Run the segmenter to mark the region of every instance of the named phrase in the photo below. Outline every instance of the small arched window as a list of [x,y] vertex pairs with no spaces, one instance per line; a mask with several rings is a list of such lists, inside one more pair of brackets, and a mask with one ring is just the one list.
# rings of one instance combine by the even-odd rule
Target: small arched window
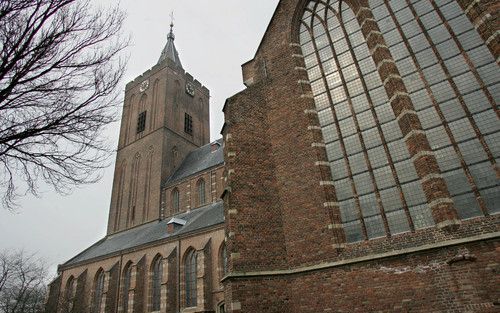
[[163,261],[161,256],[158,256],[154,262],[153,264],[152,283],[152,311],[160,311],[161,307],[161,291],[163,271]]
[[133,266],[129,263],[125,268],[123,274],[123,279],[122,300],[122,308],[123,308],[122,312],[126,313],[128,312],[129,304],[129,295],[131,284]]
[[105,274],[103,270],[101,270],[103,269],[99,270],[96,276],[94,287],[94,295],[93,299],[92,312],[95,313],[99,313],[101,310],[102,300],[104,289],[105,278]]
[[225,304],[226,303],[222,302],[218,304],[218,308],[217,313],[224,313],[226,312],[225,308]]
[[64,302],[65,300],[65,312],[69,313],[73,311],[73,306],[75,295],[75,280],[73,276],[71,276],[68,280],[66,285]]
[[228,270],[228,262],[227,253],[227,249],[225,244],[224,243],[221,249],[220,258],[222,272],[222,276],[224,276],[227,274]]
[[176,188],[174,188],[171,194],[172,200],[172,205],[173,213],[175,213],[179,212],[179,208],[180,204],[179,201],[179,190]]
[[197,256],[195,250],[191,250],[187,255],[185,261],[185,275],[186,297],[186,307],[193,307],[197,306]]
[[198,182],[197,184],[198,190],[198,204],[201,205],[205,204],[206,200],[205,191],[205,181],[202,177]]

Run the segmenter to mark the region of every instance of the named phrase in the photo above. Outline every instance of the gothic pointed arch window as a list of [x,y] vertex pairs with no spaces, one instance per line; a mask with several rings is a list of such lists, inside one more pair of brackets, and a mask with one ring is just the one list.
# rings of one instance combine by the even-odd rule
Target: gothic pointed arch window
[[65,307],[65,313],[69,313],[73,312],[73,307],[75,298],[76,288],[76,281],[72,275],[68,280],[66,284],[65,291],[64,303]]
[[131,172],[132,178],[130,182],[130,188],[131,192],[129,196],[129,210],[127,218],[127,226],[133,226],[135,222],[136,214],[136,210],[138,195],[138,191],[140,187],[139,178],[140,180],[140,175],[141,161],[142,157],[140,153],[136,153],[132,166],[132,170]]
[[146,127],[147,117],[147,95],[143,94],[140,100],[138,118],[137,117],[137,122],[136,133],[139,134],[145,131]]
[[161,311],[161,291],[162,287],[163,269],[163,259],[161,255],[158,255],[154,260],[152,265],[151,284],[151,312]]
[[327,157],[330,165],[343,227],[348,242],[354,242],[392,235],[430,226],[434,224],[431,212],[397,120],[392,109],[388,96],[352,6],[355,1],[325,0],[308,2],[301,20],[299,39],[327,152]]
[[100,313],[101,311],[103,300],[104,289],[105,279],[105,274],[104,270],[100,269],[97,273],[95,278],[94,285],[93,294],[93,298],[91,310],[92,313]]
[[219,257],[220,276],[221,280],[228,272],[228,266],[227,249],[226,244],[223,242],[220,248]]
[[194,249],[190,249],[186,255],[184,264],[185,272],[185,297],[186,307],[197,307],[197,254]]
[[179,212],[180,206],[180,199],[179,192],[178,188],[174,188],[171,193],[172,205],[172,211],[174,214]]
[[205,186],[206,188],[205,180],[202,178],[200,178],[197,183],[198,201],[198,205],[204,205],[206,202],[206,197]]
[[122,209],[124,196],[125,183],[126,179],[127,164],[126,160],[124,161],[123,161],[117,174],[119,176],[117,188],[117,196],[114,219],[114,231],[118,230],[120,226],[120,217]]
[[498,115],[498,94],[500,79],[498,60],[480,35],[478,26],[473,24],[458,1],[402,1],[396,5],[388,1],[368,0],[368,7],[373,13],[373,20],[379,25],[381,33],[399,71],[428,139],[430,147],[434,152],[439,168],[460,218],[465,219],[500,213],[500,188],[497,171],[490,169],[499,167],[497,163],[500,154],[500,131]]
[[130,291],[132,278],[133,264],[129,262],[125,267],[123,271],[123,277],[122,282],[123,280],[122,293],[122,297],[121,301],[122,305],[122,311],[123,313],[127,313],[129,311],[130,295]]

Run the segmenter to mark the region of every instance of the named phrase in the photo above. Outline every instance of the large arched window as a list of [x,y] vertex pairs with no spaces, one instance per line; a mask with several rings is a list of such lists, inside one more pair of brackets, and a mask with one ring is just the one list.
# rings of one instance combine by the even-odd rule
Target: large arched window
[[151,305],[152,311],[160,311],[161,307],[161,291],[162,287],[163,267],[163,259],[161,256],[157,256],[154,261],[152,267],[151,296]]
[[197,255],[195,250],[191,249],[186,256],[185,261],[185,278],[186,300],[186,307],[193,307],[197,306]]
[[[399,125],[393,111],[384,86],[355,14],[350,6],[354,1],[324,0],[308,1],[300,26],[300,42],[327,151],[346,238],[351,242],[409,231],[433,225],[431,211]],[[371,10],[381,32],[373,31],[368,36],[377,36],[381,33],[398,69],[438,163],[460,217],[467,218],[499,212],[500,189],[494,168],[498,168],[496,161],[500,156],[500,129],[496,112],[500,74],[496,61],[457,2],[421,0],[417,3],[406,1],[384,1],[370,0],[362,10]]]
[[463,219],[491,214],[500,213],[500,186],[497,175],[498,167],[497,161],[500,157],[500,125],[497,105],[500,100],[500,73],[497,61],[457,1],[402,1],[396,5],[386,1],[368,0],[369,5],[410,95],[432,149],[435,153],[438,164],[459,215]]
[[123,276],[122,297],[122,311],[123,313],[127,313],[129,308],[129,306],[130,296],[129,298],[131,284],[133,267],[131,263],[128,263],[125,268],[123,272]]
[[65,289],[65,295],[64,299],[65,311],[67,313],[71,313],[73,310],[73,306],[75,298],[76,287],[76,283],[74,278],[72,275],[68,280]]
[[179,211],[180,205],[179,196],[179,192],[178,188],[174,188],[172,191],[171,195],[172,205],[172,212],[174,213],[178,213]]
[[331,1],[310,1],[305,10],[300,29],[300,42],[322,130],[340,209],[341,217],[347,241],[354,242],[408,231],[433,225],[433,220],[418,176],[379,74],[357,19],[348,1],[329,0]]
[[94,290],[92,306],[92,313],[100,313],[101,311],[103,294],[104,292],[105,276],[105,272],[101,269],[97,272],[94,284]]
[[198,195],[198,205],[202,205],[206,203],[205,186],[205,181],[202,177],[201,179],[199,179],[197,183]]

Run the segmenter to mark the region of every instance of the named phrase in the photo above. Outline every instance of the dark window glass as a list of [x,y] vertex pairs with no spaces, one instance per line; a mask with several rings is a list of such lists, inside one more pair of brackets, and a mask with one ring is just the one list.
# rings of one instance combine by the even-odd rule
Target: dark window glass
[[343,224],[343,225],[347,243],[348,242],[357,242],[363,240],[361,225],[359,220],[358,220],[346,223]]
[[444,116],[446,121],[452,121],[465,117],[465,113],[461,105],[456,98],[452,100],[448,101],[440,104],[439,106]]
[[364,217],[368,217],[373,216],[380,213],[380,211],[377,206],[377,202],[374,194],[369,194],[363,196],[359,198],[362,213]]
[[227,249],[225,244],[222,248],[221,255],[221,262],[222,274],[224,275],[228,273],[228,266]]
[[364,219],[368,237],[370,239],[386,236],[383,221],[381,215],[375,215],[365,218]]
[[153,266],[152,285],[152,311],[160,311],[161,307],[161,289],[162,285],[163,267],[163,261],[161,257],[158,257],[155,262]]
[[75,294],[75,279],[71,276],[68,281],[66,285],[64,304],[65,304],[65,311],[66,313],[70,313],[73,311],[73,307]]
[[193,133],[193,124],[191,115],[190,115],[187,113],[185,113],[184,130],[185,133],[192,135]]
[[449,20],[463,14],[463,11],[459,5],[456,1],[452,1],[449,3],[444,5],[440,10],[444,16],[446,20]]
[[339,180],[335,182],[335,185],[337,197],[339,201],[341,201],[352,197],[353,193],[350,179],[346,178],[346,179]]
[[198,182],[197,187],[198,185],[198,204],[201,205],[205,204],[206,200],[205,191],[205,181],[202,179],[201,178]]
[[471,189],[468,183],[467,178],[463,170],[462,169],[458,169],[446,173],[443,175],[447,183],[448,188],[451,195],[458,195],[466,192],[470,192]]
[[407,232],[410,230],[407,218],[405,212],[402,210],[397,210],[399,211],[394,211],[386,214],[387,219],[389,226],[389,227],[391,234],[396,234],[400,233]]
[[186,307],[193,307],[197,306],[197,259],[196,252],[192,249],[186,257],[185,264],[185,277],[186,299]]
[[122,308],[123,308],[122,312],[126,313],[128,312],[129,302],[129,293],[131,285],[132,267],[131,265],[128,265],[125,271],[123,282],[122,299]]
[[500,206],[497,204],[500,203],[500,186],[495,186],[495,187],[487,189],[488,190],[483,190],[480,192],[482,197],[485,202],[486,206],[491,214],[496,214],[500,213]]
[[434,221],[431,213],[429,209],[427,204],[417,206],[409,208],[410,214],[414,223],[415,228],[418,229],[429,227],[434,225]]
[[459,217],[462,219],[466,219],[476,217],[482,215],[482,214],[475,196],[472,192],[467,193],[453,197],[454,204],[457,209]]
[[145,111],[144,111],[140,113],[137,120],[137,133],[140,133],[144,131],[145,130],[146,120],[146,116],[147,112]]
[[473,27],[470,21],[466,15],[464,14],[463,14],[449,21],[448,22],[452,29],[456,36],[457,35],[458,35],[465,32],[470,30],[474,28]]
[[491,164],[488,162],[484,162],[479,164],[473,165],[469,167],[471,173],[473,177],[476,182],[477,187],[480,189],[484,189],[490,187],[496,186],[498,184],[498,180],[494,174],[492,175],[493,170]]
[[485,45],[476,48],[468,52],[468,54],[471,59],[471,60],[476,67],[480,67],[489,63],[493,63],[496,61],[495,60]]
[[344,178],[348,175],[346,166],[345,165],[345,160],[343,159],[342,159],[332,162],[331,163],[331,168],[332,176],[334,180],[339,180]]
[[92,309],[92,313],[98,313],[101,311],[101,307],[104,288],[105,275],[104,271],[101,270],[97,276],[95,283],[94,289],[94,293]]
[[389,166],[385,166],[385,167],[377,169],[374,172],[375,179],[378,187],[379,189],[383,189],[394,186],[395,184],[395,180],[390,167]]
[[179,212],[180,203],[179,198],[179,191],[176,187],[172,192],[172,204],[173,212],[175,213]]
[[458,47],[452,39],[451,39],[436,45],[437,49],[442,58],[445,60],[457,55],[461,52],[460,51]]

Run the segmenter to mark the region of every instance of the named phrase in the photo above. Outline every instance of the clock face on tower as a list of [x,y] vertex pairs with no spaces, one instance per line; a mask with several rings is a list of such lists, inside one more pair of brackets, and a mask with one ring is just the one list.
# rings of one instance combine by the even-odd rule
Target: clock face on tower
[[140,92],[143,92],[147,90],[149,86],[149,80],[146,80],[142,82],[140,86]]
[[188,82],[187,84],[186,82],[186,93],[190,95],[190,96],[194,96],[195,91],[194,88],[193,84],[192,84]]

